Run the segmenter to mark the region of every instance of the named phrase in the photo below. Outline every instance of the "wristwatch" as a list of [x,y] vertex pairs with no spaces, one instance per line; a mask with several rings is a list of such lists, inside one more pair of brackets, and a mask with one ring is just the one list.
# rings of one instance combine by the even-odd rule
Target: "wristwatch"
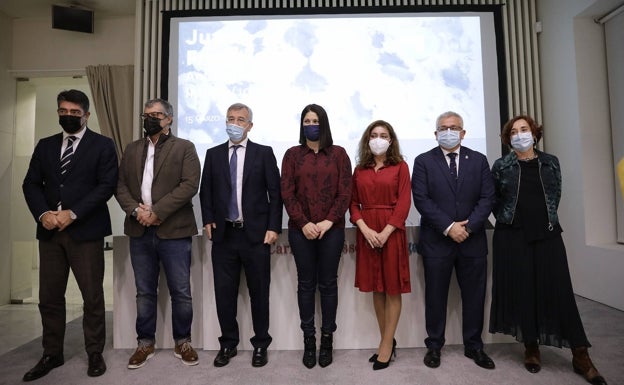
[[138,210],[139,208],[137,207],[132,211],[131,216],[132,216],[136,218],[138,214]]
[[76,220],[77,219],[77,215],[71,210],[69,212],[70,217],[72,220]]

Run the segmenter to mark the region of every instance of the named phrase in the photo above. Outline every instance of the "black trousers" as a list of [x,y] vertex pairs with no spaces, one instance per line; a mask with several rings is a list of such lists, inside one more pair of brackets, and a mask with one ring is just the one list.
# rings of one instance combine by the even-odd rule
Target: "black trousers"
[[212,243],[212,263],[213,267],[215,296],[218,318],[222,334],[219,338],[220,346],[231,348],[236,347],[240,339],[237,318],[237,303],[241,272],[241,268],[244,269],[249,293],[254,334],[250,341],[254,348],[267,348],[273,339],[269,334],[269,308],[270,272],[270,246],[262,243],[251,244],[242,229],[227,226],[223,242]]
[[105,305],[103,289],[104,267],[104,260],[103,239],[81,242],[72,239],[67,232],[62,231],[56,233],[50,241],[39,241],[40,260],[39,287],[39,308],[42,320],[43,331],[42,342],[44,354],[55,355],[63,354],[64,340],[66,321],[66,308],[65,295],[70,268],[73,273],[81,292],[84,303],[83,326],[85,349],[88,354],[103,352],[106,337],[105,324]]
[[462,330],[464,347],[472,349],[483,349],[483,344],[481,336],[483,328],[484,316],[484,307],[487,273],[487,259],[485,255],[477,257],[465,256],[455,251],[451,255],[443,256],[423,256],[423,261],[425,281],[425,313],[427,337],[424,342],[428,348],[441,349],[445,343],[445,335],[448,295],[453,268],[456,274],[461,293],[462,307]]

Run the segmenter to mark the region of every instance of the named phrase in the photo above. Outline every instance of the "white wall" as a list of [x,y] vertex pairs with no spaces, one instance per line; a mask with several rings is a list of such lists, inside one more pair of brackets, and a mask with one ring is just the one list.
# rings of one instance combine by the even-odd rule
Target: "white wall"
[[609,5],[615,1],[569,0],[538,0],[538,20],[542,21],[543,31],[539,37],[544,119],[544,150],[558,156],[562,166],[563,188],[562,199],[559,210],[573,283],[577,294],[606,304],[619,309],[624,309],[624,281],[621,276],[624,269],[624,245],[616,244],[615,199],[613,184],[613,166],[604,42],[602,26],[593,22],[588,7],[595,9]]
[[0,169],[0,215],[3,219],[0,223],[0,304],[8,303],[10,298],[11,247],[9,215],[12,179],[12,166],[14,135],[13,117],[14,111],[15,82],[11,78],[7,71],[11,66],[12,36],[12,21],[0,12],[0,123]]
[[96,19],[94,24],[95,32],[91,34],[61,30],[51,28],[51,23],[49,19],[18,19],[14,21],[13,38],[13,57],[12,64],[13,70],[38,72],[80,70],[83,74],[85,66],[99,64],[125,65],[134,63],[134,16],[106,19]]

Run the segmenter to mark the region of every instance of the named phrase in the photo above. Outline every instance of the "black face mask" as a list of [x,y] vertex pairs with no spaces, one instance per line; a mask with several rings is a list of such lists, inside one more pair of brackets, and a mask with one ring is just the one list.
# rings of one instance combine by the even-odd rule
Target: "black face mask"
[[148,136],[152,136],[160,132],[164,128],[160,126],[161,119],[156,118],[148,116],[143,120],[143,127],[146,135]]
[[68,115],[60,115],[59,118],[59,123],[65,132],[69,134],[73,134],[79,131],[82,127],[81,118],[83,117]]

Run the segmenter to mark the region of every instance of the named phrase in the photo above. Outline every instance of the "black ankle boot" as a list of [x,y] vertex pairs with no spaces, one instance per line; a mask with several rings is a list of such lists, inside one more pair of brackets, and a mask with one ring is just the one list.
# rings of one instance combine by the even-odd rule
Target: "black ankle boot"
[[319,364],[321,367],[325,367],[331,364],[333,360],[333,335],[329,334],[321,333],[321,339],[319,353]]
[[316,339],[314,335],[309,337],[304,337],[304,352],[302,361],[304,365],[308,368],[313,368],[316,364]]

